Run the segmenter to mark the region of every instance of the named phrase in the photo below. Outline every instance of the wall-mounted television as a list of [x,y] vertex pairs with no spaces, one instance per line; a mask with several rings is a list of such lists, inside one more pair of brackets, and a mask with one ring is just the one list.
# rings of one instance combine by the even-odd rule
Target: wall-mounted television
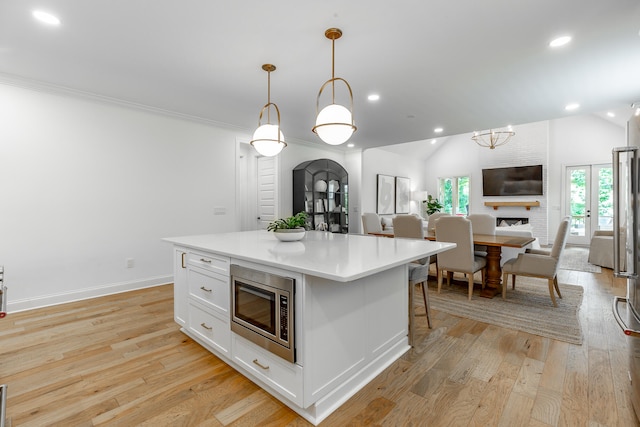
[[484,169],[482,170],[483,182],[483,196],[518,196],[543,195],[543,170],[542,165],[533,165],[531,166],[526,166]]

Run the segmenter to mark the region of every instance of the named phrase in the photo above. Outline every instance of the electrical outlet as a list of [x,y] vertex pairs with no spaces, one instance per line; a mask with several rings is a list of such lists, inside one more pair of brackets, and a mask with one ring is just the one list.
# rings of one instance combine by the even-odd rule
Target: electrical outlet
[[127,258],[126,261],[126,268],[133,268],[135,264],[135,262],[133,258]]

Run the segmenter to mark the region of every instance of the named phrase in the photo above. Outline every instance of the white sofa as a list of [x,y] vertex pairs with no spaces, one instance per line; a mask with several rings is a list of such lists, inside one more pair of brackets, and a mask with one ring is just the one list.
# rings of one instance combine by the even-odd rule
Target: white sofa
[[[396,215],[380,215],[381,222],[383,230],[383,232],[389,233],[393,233],[393,217]],[[425,220],[423,220],[423,228],[427,233],[427,226],[428,222]],[[414,215],[420,217],[416,214],[411,214]]]
[[[533,237],[533,230],[531,224],[522,224],[524,225],[502,226],[496,227],[496,235],[520,237]],[[502,247],[501,266],[510,259],[517,258],[519,253],[524,253],[528,249],[540,249],[539,239],[535,238],[534,242],[520,249],[516,248]]]

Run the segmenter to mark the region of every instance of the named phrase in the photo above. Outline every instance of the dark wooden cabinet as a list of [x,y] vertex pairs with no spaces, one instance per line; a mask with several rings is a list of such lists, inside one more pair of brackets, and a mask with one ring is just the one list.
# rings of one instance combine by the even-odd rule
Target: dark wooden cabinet
[[293,169],[293,214],[304,211],[308,214],[310,228],[316,230],[320,229],[337,233],[348,233],[348,172],[338,163],[329,159],[320,159],[303,162]]

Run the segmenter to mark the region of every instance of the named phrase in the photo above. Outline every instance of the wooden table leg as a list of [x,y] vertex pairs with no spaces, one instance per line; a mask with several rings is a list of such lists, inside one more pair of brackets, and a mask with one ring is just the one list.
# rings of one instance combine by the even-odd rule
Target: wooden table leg
[[501,246],[487,246],[487,258],[486,287],[480,294],[481,297],[489,298],[493,298],[496,294],[501,292],[501,275],[502,275],[500,263],[501,257]]

